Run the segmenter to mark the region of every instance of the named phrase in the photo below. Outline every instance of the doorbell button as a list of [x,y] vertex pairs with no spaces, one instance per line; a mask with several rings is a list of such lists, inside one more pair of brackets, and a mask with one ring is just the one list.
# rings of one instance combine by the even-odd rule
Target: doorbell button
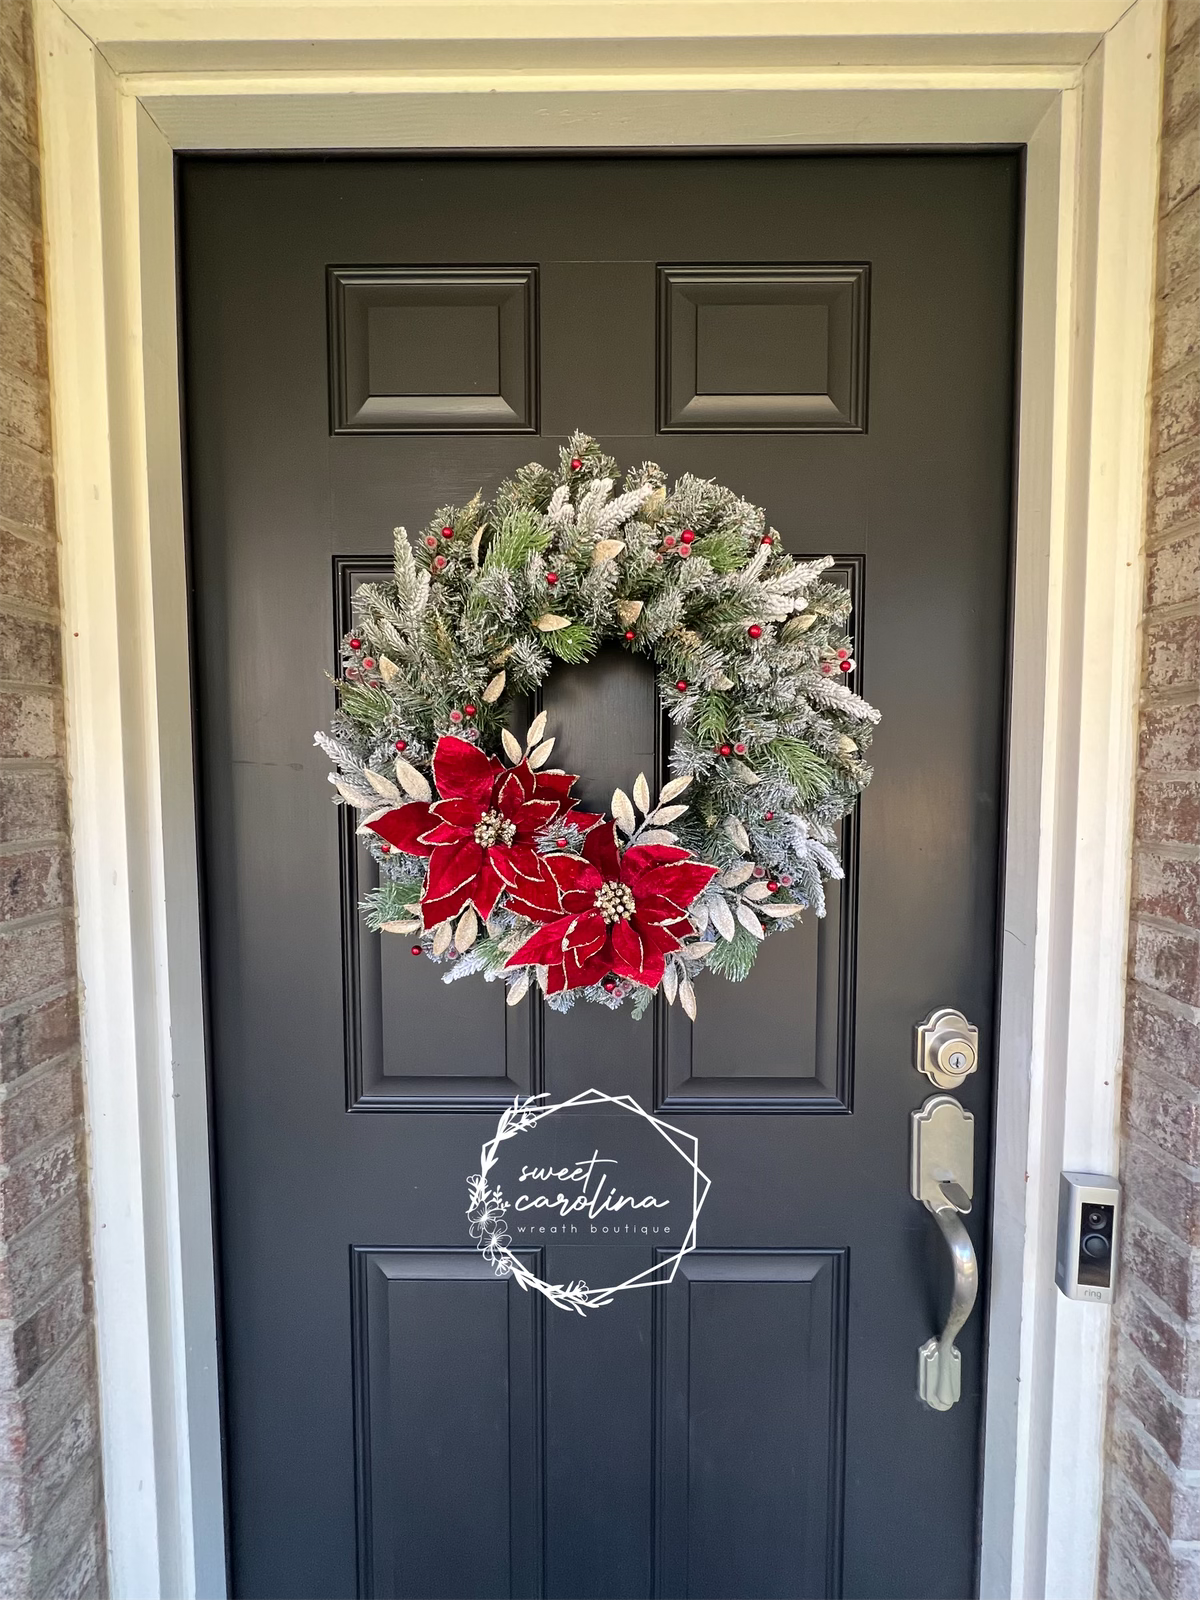
[[1056,1284],[1068,1298],[1107,1303],[1113,1299],[1118,1215],[1120,1199],[1116,1178],[1083,1172],[1065,1172],[1061,1174],[1056,1263]]
[[976,1070],[978,1063],[978,1032],[959,1011],[949,1008],[942,1008],[933,1012],[915,1031],[915,1066],[939,1088],[954,1089],[971,1073]]

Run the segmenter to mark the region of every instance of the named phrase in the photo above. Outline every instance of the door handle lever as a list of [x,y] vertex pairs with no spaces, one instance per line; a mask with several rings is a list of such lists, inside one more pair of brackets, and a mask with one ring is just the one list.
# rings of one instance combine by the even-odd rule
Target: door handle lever
[[911,1193],[931,1212],[949,1248],[955,1277],[951,1305],[941,1333],[922,1344],[918,1351],[918,1395],[931,1409],[949,1410],[961,1396],[961,1355],[954,1342],[973,1310],[978,1292],[978,1264],[973,1245],[960,1217],[971,1210],[973,1188],[974,1120],[951,1095],[934,1095],[911,1115]]

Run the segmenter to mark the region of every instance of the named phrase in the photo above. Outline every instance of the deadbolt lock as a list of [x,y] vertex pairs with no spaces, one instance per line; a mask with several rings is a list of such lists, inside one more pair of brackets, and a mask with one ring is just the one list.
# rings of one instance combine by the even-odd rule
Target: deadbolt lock
[[915,1031],[915,1066],[939,1088],[953,1090],[970,1074],[976,1070],[978,1063],[978,1030],[959,1012],[951,1008],[936,1009]]

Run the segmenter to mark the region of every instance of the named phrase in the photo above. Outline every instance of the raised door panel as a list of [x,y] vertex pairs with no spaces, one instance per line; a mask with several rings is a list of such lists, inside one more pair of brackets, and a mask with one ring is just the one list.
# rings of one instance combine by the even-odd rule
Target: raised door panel
[[[471,1247],[455,1250],[358,1250],[353,1251],[359,1594],[372,1600],[493,1600],[497,1596],[535,1596],[542,1592],[541,1402],[541,1301],[495,1273]],[[539,1251],[521,1253],[530,1270],[540,1272]]]
[[834,1596],[840,1592],[847,1266],[845,1251],[701,1251],[684,1259],[671,1286],[662,1292],[658,1346],[658,1594],[671,1600],[715,1600],[736,1595],[745,1600]]

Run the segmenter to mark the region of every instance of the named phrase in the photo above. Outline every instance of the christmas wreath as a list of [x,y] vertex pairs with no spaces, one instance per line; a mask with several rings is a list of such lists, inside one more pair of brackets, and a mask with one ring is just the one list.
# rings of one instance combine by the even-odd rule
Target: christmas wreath
[[[447,964],[446,982],[471,974],[505,982],[512,1005],[536,982],[555,1009],[566,1010],[577,995],[616,1009],[630,999],[639,1016],[657,988],[695,1017],[695,976],[706,968],[735,980],[747,975],[763,938],[790,925],[805,908],[824,915],[823,877],[840,878],[833,828],[871,779],[864,757],[879,713],[853,692],[848,591],[820,577],[832,560],[794,561],[760,510],[713,482],[685,474],[672,487],[652,462],[629,471],[618,489],[616,464],[593,439],[577,433],[561,452],[557,472],[533,462],[500,485],[493,500],[440,509],[414,544],[397,528],[392,582],[362,585],[354,598],[355,629],[343,639],[332,734],[315,736],[333,763],[338,800],[362,813],[358,827],[378,865],[379,884],[362,903],[370,927],[412,938],[411,953]],[[572,794],[576,776],[548,765],[554,745],[543,710],[519,739],[517,720],[556,662],[583,663],[610,642],[653,661],[671,727],[670,780],[653,799],[644,775],[612,797],[610,817],[581,811]]]

